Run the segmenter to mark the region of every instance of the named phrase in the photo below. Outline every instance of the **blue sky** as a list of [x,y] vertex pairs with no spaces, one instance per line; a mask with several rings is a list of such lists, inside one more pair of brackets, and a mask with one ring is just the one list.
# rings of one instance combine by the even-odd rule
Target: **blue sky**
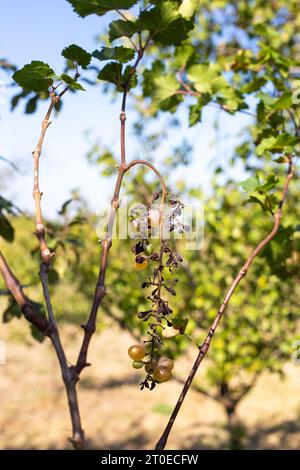
[[[86,136],[87,129],[94,138],[116,150],[118,149],[119,127],[119,102],[112,103],[110,96],[103,93],[101,87],[89,87],[85,93],[70,94],[65,96],[63,110],[53,121],[48,131],[41,160],[41,188],[44,194],[43,201],[44,213],[51,218],[69,196],[72,189],[79,189],[93,210],[101,209],[110,198],[112,186],[110,181],[100,176],[97,169],[87,163],[85,156],[90,146]],[[32,60],[44,60],[59,73],[62,69],[63,61],[60,55],[62,49],[69,44],[75,43],[91,51],[100,46],[96,42],[97,35],[106,33],[106,21],[96,16],[90,16],[83,20],[76,15],[66,0],[53,0],[49,3],[38,0],[11,0],[1,5],[0,30],[0,58],[4,57],[21,67]],[[11,114],[9,103],[11,90],[7,89],[4,103],[0,102],[0,154],[19,165],[22,174],[12,176],[11,170],[0,160],[0,170],[3,176],[0,181],[5,196],[12,197],[23,210],[32,211],[33,207],[32,192],[32,160],[31,151],[35,147],[40,128],[40,123],[47,106],[43,104],[34,115],[24,115],[22,104]],[[216,148],[211,145],[216,136],[213,124],[217,111],[210,107],[204,114],[202,123],[190,130],[185,124],[180,132],[176,131],[171,136],[171,142],[166,142],[165,146],[179,144],[186,137],[195,145],[193,166],[180,171],[180,175],[189,183],[198,185],[209,191],[209,162],[216,157]],[[221,135],[236,134],[249,120],[246,115],[231,117],[218,112],[219,126]],[[127,141],[128,154],[135,149],[135,140],[129,129]],[[225,148],[220,144],[218,150],[220,159],[227,152],[234,139],[227,141]],[[9,77],[2,73],[0,77],[2,88],[9,83]],[[134,112],[129,112],[127,123],[134,122]],[[186,122],[183,109],[180,117]]]

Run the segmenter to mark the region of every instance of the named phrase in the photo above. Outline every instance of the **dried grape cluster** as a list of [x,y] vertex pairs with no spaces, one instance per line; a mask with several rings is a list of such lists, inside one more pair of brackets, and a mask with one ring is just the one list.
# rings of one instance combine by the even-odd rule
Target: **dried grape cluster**
[[[143,290],[150,287],[151,291],[147,298],[151,303],[151,307],[145,311],[140,311],[137,315],[139,319],[147,323],[148,328],[147,337],[144,341],[144,345],[134,345],[130,347],[128,353],[133,362],[133,367],[139,369],[144,367],[147,375],[140,385],[142,389],[146,388],[153,390],[157,383],[165,382],[171,378],[174,365],[172,360],[162,355],[163,339],[177,335],[180,331],[173,325],[171,315],[173,311],[169,304],[169,300],[163,297],[165,293],[175,296],[178,278],[173,276],[176,269],[183,260],[181,256],[173,249],[165,238],[166,234],[175,231],[179,233],[189,230],[189,227],[183,225],[180,218],[184,206],[178,199],[173,197],[169,201],[167,215],[162,209],[148,208],[137,206],[131,211],[131,221],[134,225],[136,231],[133,236],[137,243],[131,248],[135,256],[135,263],[136,269],[143,269],[152,264],[152,273],[142,285]],[[159,247],[155,249],[150,241],[154,228],[159,228]],[[157,199],[159,195],[155,193],[153,200]]]

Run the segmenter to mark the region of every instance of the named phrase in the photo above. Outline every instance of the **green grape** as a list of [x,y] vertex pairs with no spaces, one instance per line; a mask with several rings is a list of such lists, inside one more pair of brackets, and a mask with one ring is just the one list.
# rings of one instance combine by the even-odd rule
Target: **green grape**
[[140,361],[144,358],[145,354],[145,351],[143,346],[139,345],[133,345],[128,349],[128,353],[129,357],[135,361]]
[[144,362],[142,361],[133,361],[132,366],[132,367],[136,369],[140,369],[144,366]]

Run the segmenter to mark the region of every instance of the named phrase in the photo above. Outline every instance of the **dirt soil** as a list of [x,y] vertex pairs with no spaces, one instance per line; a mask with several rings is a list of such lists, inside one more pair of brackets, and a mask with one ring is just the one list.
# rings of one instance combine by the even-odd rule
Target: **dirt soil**
[[[117,329],[110,329],[95,337],[92,342],[89,359],[93,366],[84,371],[79,387],[79,394],[83,426],[86,432],[88,449],[153,449],[181,390],[181,386],[175,380],[161,385],[152,392],[139,390],[139,383],[142,373],[131,368],[126,349],[133,343],[130,335]],[[0,365],[0,391],[1,397],[0,420],[0,449],[57,449],[72,448],[68,443],[70,432],[68,411],[56,359],[48,341],[38,344],[30,339],[27,327],[22,321],[15,320],[8,325],[1,325],[0,339],[6,343],[7,365]],[[286,368],[286,376],[283,380],[267,373],[262,376],[255,387],[239,406],[238,417],[246,427],[247,435],[244,440],[244,448],[269,448],[296,449],[300,447],[300,366],[288,364]],[[226,429],[226,419],[222,406],[192,390],[184,403],[169,440],[168,449],[228,448],[228,433]],[[78,330],[73,327],[63,327],[63,337],[71,361],[75,361],[78,344]],[[192,354],[175,363],[177,371],[184,375],[192,363]]]

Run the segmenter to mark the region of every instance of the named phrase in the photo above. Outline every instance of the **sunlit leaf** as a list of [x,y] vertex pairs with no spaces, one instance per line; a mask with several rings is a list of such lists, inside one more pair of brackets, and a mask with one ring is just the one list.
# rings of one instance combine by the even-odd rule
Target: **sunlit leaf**
[[86,69],[90,63],[91,61],[91,54],[86,51],[82,48],[74,44],[73,44],[63,49],[62,54],[62,56],[69,60],[76,62],[76,63],[84,69]]
[[43,91],[47,91],[50,85],[52,85],[55,73],[51,67],[47,64],[43,62],[39,61],[33,61],[29,64],[26,64],[23,68],[14,73],[13,78],[21,87],[27,90],[38,92]]
[[128,9],[137,3],[137,0],[67,0],[72,6],[74,10],[79,16],[84,17],[92,14],[96,14],[101,16],[110,11],[118,9]]

